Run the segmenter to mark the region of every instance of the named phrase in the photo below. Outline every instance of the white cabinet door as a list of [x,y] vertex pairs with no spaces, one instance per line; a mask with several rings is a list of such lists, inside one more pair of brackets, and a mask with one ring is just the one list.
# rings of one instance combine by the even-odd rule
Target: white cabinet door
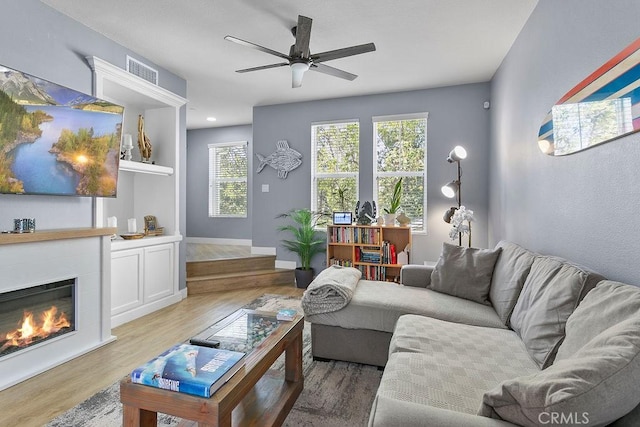
[[142,287],[143,279],[143,262],[144,258],[142,249],[132,249],[112,252],[111,269],[111,315],[113,316],[127,311],[142,305],[143,301]]
[[165,244],[163,245],[151,246],[144,249],[144,300],[145,304],[173,294],[174,276],[174,248],[173,244]]

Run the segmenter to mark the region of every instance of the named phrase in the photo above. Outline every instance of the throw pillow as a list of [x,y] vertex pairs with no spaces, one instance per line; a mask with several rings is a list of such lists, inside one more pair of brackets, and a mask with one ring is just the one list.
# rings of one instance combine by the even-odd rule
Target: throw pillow
[[573,356],[576,352],[600,333],[614,325],[632,317],[640,316],[640,288],[638,287],[607,280],[601,282],[592,290],[586,296],[566,322],[566,336],[557,352],[556,361],[567,359]]
[[565,335],[565,325],[567,320],[585,294],[589,290],[600,280],[601,276],[557,258],[545,256],[537,256],[533,263],[510,319],[511,327],[522,339],[528,352],[543,370],[553,362],[557,349]]
[[438,292],[444,293],[477,302],[486,305],[491,305],[489,298],[489,290],[494,267],[501,250],[500,248],[494,249],[465,248],[460,246],[443,243],[442,253],[431,275],[431,281],[428,288]]
[[505,325],[509,327],[509,320],[532,265],[535,258],[535,254],[513,243],[505,241],[500,241],[495,248],[502,248],[494,269],[490,288],[489,299],[493,307],[500,318]]
[[602,332],[579,350],[571,358],[555,362],[552,366],[535,374],[505,381],[495,388],[485,393],[479,415],[505,420],[519,425],[530,426],[537,426],[550,423],[553,416],[564,425],[607,425],[628,413],[640,403],[640,396],[637,392],[637,385],[640,381],[640,317],[636,316],[611,327]]

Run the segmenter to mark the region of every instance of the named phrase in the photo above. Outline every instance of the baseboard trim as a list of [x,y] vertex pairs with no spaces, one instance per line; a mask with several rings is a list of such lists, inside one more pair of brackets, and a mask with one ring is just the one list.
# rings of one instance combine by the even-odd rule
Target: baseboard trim
[[207,244],[222,245],[245,246],[252,246],[252,240],[248,239],[240,239],[218,238],[194,237],[187,237],[185,241],[188,243]]
[[293,270],[297,268],[297,263],[294,261],[286,261],[276,260],[275,262],[275,266],[276,268],[289,269]]
[[274,247],[258,247],[252,246],[251,249],[251,254],[254,255],[276,255],[276,248]]

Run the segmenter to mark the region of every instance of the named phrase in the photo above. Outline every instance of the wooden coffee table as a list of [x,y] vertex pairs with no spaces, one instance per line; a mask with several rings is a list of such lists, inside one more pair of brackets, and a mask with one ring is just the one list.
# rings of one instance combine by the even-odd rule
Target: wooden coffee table
[[[206,398],[160,389],[131,382],[130,377],[123,379],[120,384],[120,399],[123,405],[123,427],[144,426],[157,426],[157,412],[173,415],[188,420],[195,421],[199,427],[225,427],[247,425],[278,426],[282,424],[303,388],[302,361],[302,345],[303,315],[297,315],[291,322],[283,322],[263,341],[246,356],[244,365],[233,377],[210,398]],[[269,368],[283,352],[285,355],[285,367],[284,372]],[[269,315],[275,317],[275,313],[262,313],[244,310],[246,312]]]

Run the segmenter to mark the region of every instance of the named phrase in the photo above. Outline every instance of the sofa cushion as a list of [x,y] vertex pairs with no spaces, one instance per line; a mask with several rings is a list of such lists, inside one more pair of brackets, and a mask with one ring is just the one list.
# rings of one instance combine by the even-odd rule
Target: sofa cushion
[[449,321],[498,328],[506,328],[492,307],[422,288],[409,287],[387,282],[360,280],[349,304],[341,310],[329,313],[317,314],[305,317],[309,322],[352,329],[368,329],[392,333],[399,317],[405,314],[420,314]]
[[509,326],[509,320],[513,310],[535,258],[535,254],[525,249],[514,243],[505,241],[501,241],[495,246],[502,249],[502,250],[496,262],[492,277],[489,295],[489,299],[495,310],[506,326]]
[[558,347],[565,335],[565,325],[568,318],[584,296],[602,277],[582,267],[570,264],[560,258],[543,256],[537,256],[533,263],[510,319],[511,327],[523,340],[528,351],[541,368],[545,368],[553,362]]
[[390,354],[377,395],[474,415],[481,404],[483,393],[507,379],[535,372],[539,369],[529,356],[521,340],[512,330],[480,327],[444,321],[416,315],[405,315],[398,320],[390,348]]
[[493,270],[501,248],[493,249],[466,248],[460,246],[443,243],[442,253],[431,275],[431,281],[428,288],[438,292],[444,293],[477,302],[486,305],[491,305],[489,298],[489,292]]
[[432,426],[443,427],[458,427],[462,426],[485,427],[514,427],[514,424],[501,420],[473,415],[466,413],[457,412],[430,406],[404,401],[377,395],[373,403],[369,420],[368,427],[388,427],[392,426],[413,427],[428,427]]
[[605,425],[614,421],[629,412],[640,403],[637,386],[640,381],[640,316],[636,316],[606,329],[582,347],[570,358],[558,361],[543,371],[527,376],[508,380],[485,394],[479,415],[489,416],[528,426],[538,426],[554,414],[574,417],[572,424]]
[[573,356],[577,351],[603,331],[627,319],[640,316],[640,288],[634,286],[606,280],[598,283],[594,289],[589,292],[567,321],[566,328],[566,337],[557,351],[556,361],[567,359]]

